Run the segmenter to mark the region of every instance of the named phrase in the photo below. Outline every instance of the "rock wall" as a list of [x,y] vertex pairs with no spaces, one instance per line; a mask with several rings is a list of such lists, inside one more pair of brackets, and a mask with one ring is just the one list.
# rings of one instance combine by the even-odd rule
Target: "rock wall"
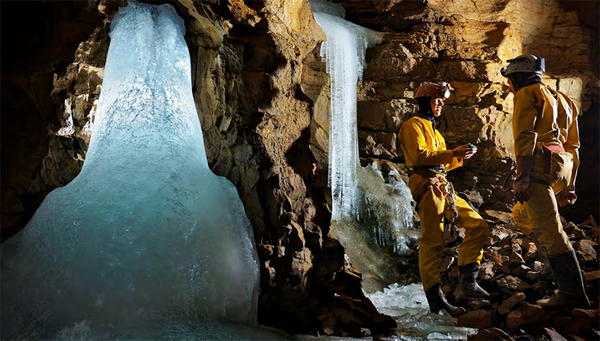
[[[330,209],[327,182],[329,79],[319,55],[320,43],[325,39],[306,0],[224,1],[179,0],[170,2],[185,20],[191,56],[194,94],[203,130],[209,163],[215,173],[227,177],[235,184],[254,228],[261,265],[262,287],[258,322],[295,332],[361,336],[369,330],[378,332],[394,324],[390,319],[378,313],[360,289],[360,274],[345,261],[343,246],[329,236]],[[548,70],[545,81],[576,98],[587,111],[580,119],[598,118],[598,71],[593,62],[597,56],[597,27],[589,28],[590,21],[576,5],[543,0],[429,1],[374,0],[370,1],[337,1],[346,8],[348,20],[385,33],[383,43],[369,50],[364,83],[359,89],[358,109],[360,148],[363,163],[376,161],[382,170],[396,169],[407,176],[396,134],[400,126],[416,108],[412,95],[423,81],[448,81],[455,91],[447,103],[441,126],[450,147],[469,142],[477,144],[480,152],[452,177],[458,190],[491,222],[506,221],[513,200],[510,191],[503,191],[514,163],[511,157],[511,96],[497,70],[508,58],[527,52],[545,56]],[[2,194],[2,238],[23,227],[48,191],[74,179],[83,163],[101,83],[108,44],[108,23],[125,1],[105,0],[97,2],[41,2],[33,6],[50,6],[53,11],[40,11],[40,26],[65,22],[63,30],[75,29],[71,44],[58,49],[57,37],[66,35],[59,29],[50,39],[40,39],[39,46],[49,46],[43,53],[16,54],[11,63],[27,55],[22,67],[8,70],[3,57]],[[597,182],[597,126],[582,125],[596,168],[589,167]],[[597,215],[597,190],[591,190],[585,211]],[[34,29],[24,32],[33,36],[41,27]],[[10,46],[18,50],[17,38]],[[6,140],[16,147],[9,150]]]
[[[566,93],[578,103],[585,114],[581,117],[582,135],[586,134],[588,122],[596,122],[597,108],[591,103],[598,103],[598,82],[597,53],[598,27],[582,23],[589,16],[588,11],[599,8],[587,2],[588,7],[549,1],[494,0],[477,2],[432,0],[421,2],[390,0],[386,1],[337,1],[347,9],[347,19],[366,27],[385,32],[384,43],[372,49],[359,99],[359,136],[361,140],[361,155],[366,163],[376,160],[383,169],[403,168],[403,158],[395,136],[401,123],[415,110],[414,92],[424,82],[447,81],[454,90],[447,103],[439,126],[450,149],[469,142],[478,145],[478,153],[450,176],[459,192],[478,208],[484,217],[492,221],[498,221],[498,211],[509,212],[513,202],[511,192],[504,189],[510,187],[514,165],[512,146],[512,96],[508,93],[506,80],[498,72],[508,59],[524,53],[532,53],[546,58],[546,72],[543,78],[545,83]],[[589,143],[582,146],[583,158],[580,179],[591,180],[597,190],[597,163],[585,153],[596,150],[597,144]],[[579,201],[579,214],[575,214],[576,208],[567,211],[571,218],[582,222],[591,214],[597,216],[598,201],[589,197]]]

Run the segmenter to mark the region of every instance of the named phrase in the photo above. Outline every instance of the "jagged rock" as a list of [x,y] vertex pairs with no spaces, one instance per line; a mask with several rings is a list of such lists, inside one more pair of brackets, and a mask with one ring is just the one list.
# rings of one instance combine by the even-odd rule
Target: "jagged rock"
[[451,266],[454,262],[457,259],[453,256],[444,255],[438,262],[438,268],[441,272],[445,272],[449,270]]
[[596,309],[585,309],[575,308],[577,309],[573,309],[572,313],[574,317],[585,319],[591,322],[591,323],[595,323],[599,321],[600,317],[600,310]]
[[530,330],[538,330],[544,327],[551,318],[550,314],[537,305],[533,305],[526,302],[520,302],[521,306],[507,314],[506,321],[507,327],[511,329],[523,328]]
[[549,337],[550,341],[567,341],[567,339],[555,331],[549,328],[544,328],[545,334]]
[[507,299],[503,301],[500,307],[498,307],[498,313],[503,314],[503,315],[508,313],[517,303],[524,301],[526,297],[524,293],[522,292],[517,292]]
[[505,240],[511,234],[505,230],[501,228],[497,228],[492,230],[490,235],[491,241],[491,245],[493,245],[497,244],[501,241]]
[[577,249],[576,253],[578,258],[581,263],[593,262],[597,261],[598,255],[594,248],[594,244],[599,245],[594,242],[587,240],[580,240],[577,244]]
[[397,157],[396,148],[396,144],[397,138],[395,133],[384,133],[382,132],[378,133],[359,131],[358,137],[359,139],[359,148],[361,156],[377,157],[382,158],[393,159]]
[[585,331],[598,325],[598,319],[591,321],[585,318],[578,318],[567,316],[554,316],[551,321],[551,325],[554,330],[567,337],[571,338],[575,335],[583,335],[587,334]]
[[508,275],[496,280],[497,287],[506,294],[511,295],[517,291],[524,291],[532,287],[530,285],[519,278],[509,275]]
[[536,272],[541,271],[544,267],[542,262],[538,261],[534,261],[533,263],[532,270]]
[[492,323],[491,320],[491,312],[486,310],[475,310],[465,313],[467,314],[462,315],[457,318],[457,326],[475,328],[480,329],[484,329],[490,327]]
[[501,224],[507,224],[512,223],[512,215],[511,213],[492,210],[485,210],[484,213],[486,216],[495,222]]
[[521,246],[524,252],[523,254],[523,258],[526,263],[529,263],[537,258],[537,248],[534,242],[532,241],[528,238],[523,238],[521,241]]
[[584,272],[583,276],[586,282],[589,282],[596,281],[600,280],[600,270],[596,270],[594,271]]
[[466,304],[466,307],[471,311],[481,310],[483,309],[490,310],[491,304],[490,300],[479,298],[470,298]]
[[511,273],[511,275],[520,278],[526,278],[527,274],[531,272],[531,268],[530,268],[527,266],[522,264],[522,261]]
[[512,341],[513,339],[507,333],[500,329],[495,327],[491,327],[493,328],[488,328],[479,330],[476,335],[471,335],[469,338],[470,341]]
[[479,279],[484,280],[488,280],[494,277],[496,273],[495,270],[495,264],[491,262],[487,263],[485,263],[481,264],[480,268],[480,272],[478,276]]
[[[300,332],[321,330],[330,335],[367,335],[374,310],[347,308],[361,297],[359,276],[343,262],[343,247],[327,238],[330,213],[327,207],[327,187],[329,79],[319,55],[319,43],[326,38],[314,21],[307,1],[202,1],[180,0],[171,2],[185,19],[188,42],[193,59],[192,80],[205,138],[208,159],[214,172],[235,182],[255,230],[262,270],[261,323]],[[452,176],[455,185],[492,225],[511,225],[512,194],[509,189],[512,165],[512,95],[508,95],[506,81],[496,71],[507,59],[524,52],[545,56],[547,63],[546,83],[567,93],[584,106],[598,101],[597,75],[591,43],[596,40],[585,24],[591,2],[577,16],[571,4],[551,0],[427,1],[374,1],[337,1],[347,9],[347,19],[386,33],[383,44],[369,50],[364,82],[358,93],[358,124],[362,134],[374,142],[364,150],[383,170],[398,169],[407,181],[406,165],[394,137],[403,122],[416,111],[414,92],[425,81],[449,81],[453,89],[439,127],[450,147],[473,141],[479,152]],[[25,16],[14,32],[34,33],[41,40],[4,36],[3,71],[3,102],[2,123],[3,147],[2,206],[3,239],[23,226],[49,190],[65,184],[79,172],[89,139],[84,127],[94,117],[95,101],[101,89],[102,69],[108,46],[108,24],[122,1],[102,1],[92,6],[85,2],[40,2],[51,11],[36,11],[37,4],[12,13],[4,3],[6,13]],[[526,286],[508,284],[504,274],[530,281],[526,300],[535,300],[549,291],[548,268],[541,267],[541,250],[521,234],[520,251],[513,247],[514,237],[504,226],[494,237],[494,248],[486,249],[479,278],[504,294],[517,294]],[[581,203],[597,209],[597,199],[581,196],[571,216],[584,214],[584,224],[565,223],[565,230],[575,243],[591,300],[596,300],[600,280],[597,257],[600,228]],[[352,291],[327,319],[317,319],[318,308],[332,304],[333,292]],[[580,115],[582,139],[591,126],[584,121],[598,115]],[[456,282],[456,267],[449,262],[446,277]],[[491,305],[498,308],[502,295],[495,295]],[[582,162],[580,172],[598,163]],[[581,315],[570,324],[583,326]],[[352,321],[352,327],[342,325],[341,320]],[[53,34],[46,42],[44,32]],[[336,273],[339,282],[330,283]],[[453,292],[448,283],[443,290]],[[505,339],[498,331],[494,337]]]
[[484,251],[484,256],[488,259],[489,259],[493,262],[495,267],[504,273],[510,273],[510,269],[508,261],[509,261],[509,258],[505,256],[500,255],[498,252],[491,249],[487,249],[485,250]]

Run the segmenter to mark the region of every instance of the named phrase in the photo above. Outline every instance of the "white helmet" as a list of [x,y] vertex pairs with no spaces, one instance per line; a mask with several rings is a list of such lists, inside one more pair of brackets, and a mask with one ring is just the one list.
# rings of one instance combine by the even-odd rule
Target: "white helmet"
[[500,69],[501,75],[505,77],[513,73],[524,72],[529,72],[533,73],[537,75],[542,75],[545,71],[545,62],[544,58],[538,57],[529,54],[527,55],[521,55],[515,58],[508,60],[509,65]]

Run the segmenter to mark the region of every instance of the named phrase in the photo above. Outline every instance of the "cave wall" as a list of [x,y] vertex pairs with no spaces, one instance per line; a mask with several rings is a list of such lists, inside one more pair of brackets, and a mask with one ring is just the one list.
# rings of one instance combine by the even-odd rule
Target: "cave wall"
[[[259,322],[294,332],[363,335],[366,328],[376,331],[388,327],[391,320],[379,314],[361,292],[359,273],[344,260],[343,246],[329,236],[330,209],[327,182],[329,79],[318,51],[325,36],[314,20],[308,1],[177,0],[157,3],[171,3],[185,20],[191,57],[194,95],[203,131],[209,164],[215,173],[229,178],[236,186],[254,228],[261,265],[262,287],[259,308]],[[367,51],[368,65],[359,92],[358,115],[361,159],[363,163],[377,162],[382,171],[397,169],[406,179],[407,171],[395,136],[401,124],[416,108],[412,95],[423,81],[448,81],[454,89],[453,96],[447,101],[441,127],[450,148],[470,141],[480,148],[475,157],[451,176],[457,188],[490,222],[507,223],[513,195],[503,189],[514,163],[511,157],[511,96],[497,70],[509,58],[522,53],[533,53],[547,58],[546,82],[572,96],[585,109],[581,119],[584,161],[580,177],[587,180],[577,206],[563,213],[581,221],[592,213],[598,220],[598,84],[597,53],[598,27],[590,26],[589,7],[550,1],[495,0],[472,2],[378,0],[374,1],[337,1],[346,9],[348,21],[385,33],[383,43]],[[2,72],[2,233],[3,239],[24,226],[48,191],[66,184],[76,176],[83,164],[102,81],[110,21],[124,1],[106,0],[81,2],[34,2],[27,7],[3,3],[3,14],[37,15],[18,31],[20,35],[3,42]]]

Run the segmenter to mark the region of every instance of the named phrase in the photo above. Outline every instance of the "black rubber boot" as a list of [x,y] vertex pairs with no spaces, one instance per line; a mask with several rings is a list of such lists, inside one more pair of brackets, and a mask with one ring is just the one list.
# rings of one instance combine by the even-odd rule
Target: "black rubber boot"
[[441,289],[441,285],[439,283],[435,283],[430,289],[426,291],[426,297],[428,301],[430,307],[430,311],[434,313],[438,313],[442,309],[449,313],[451,316],[456,317],[462,315],[467,311],[462,307],[457,307],[450,304],[446,299]]
[[455,292],[455,296],[457,300],[462,300],[470,298],[481,298],[488,299],[490,298],[490,294],[478,285],[476,279],[479,273],[479,265],[476,263],[471,263],[464,266],[458,266],[459,274],[459,284]]
[[553,297],[549,299],[538,300],[537,303],[545,309],[574,308],[590,308],[590,303],[585,292],[583,279],[581,273],[580,267],[574,250],[570,250],[564,253],[556,255],[549,255],[548,257],[554,275],[554,279],[559,289],[559,293]]

